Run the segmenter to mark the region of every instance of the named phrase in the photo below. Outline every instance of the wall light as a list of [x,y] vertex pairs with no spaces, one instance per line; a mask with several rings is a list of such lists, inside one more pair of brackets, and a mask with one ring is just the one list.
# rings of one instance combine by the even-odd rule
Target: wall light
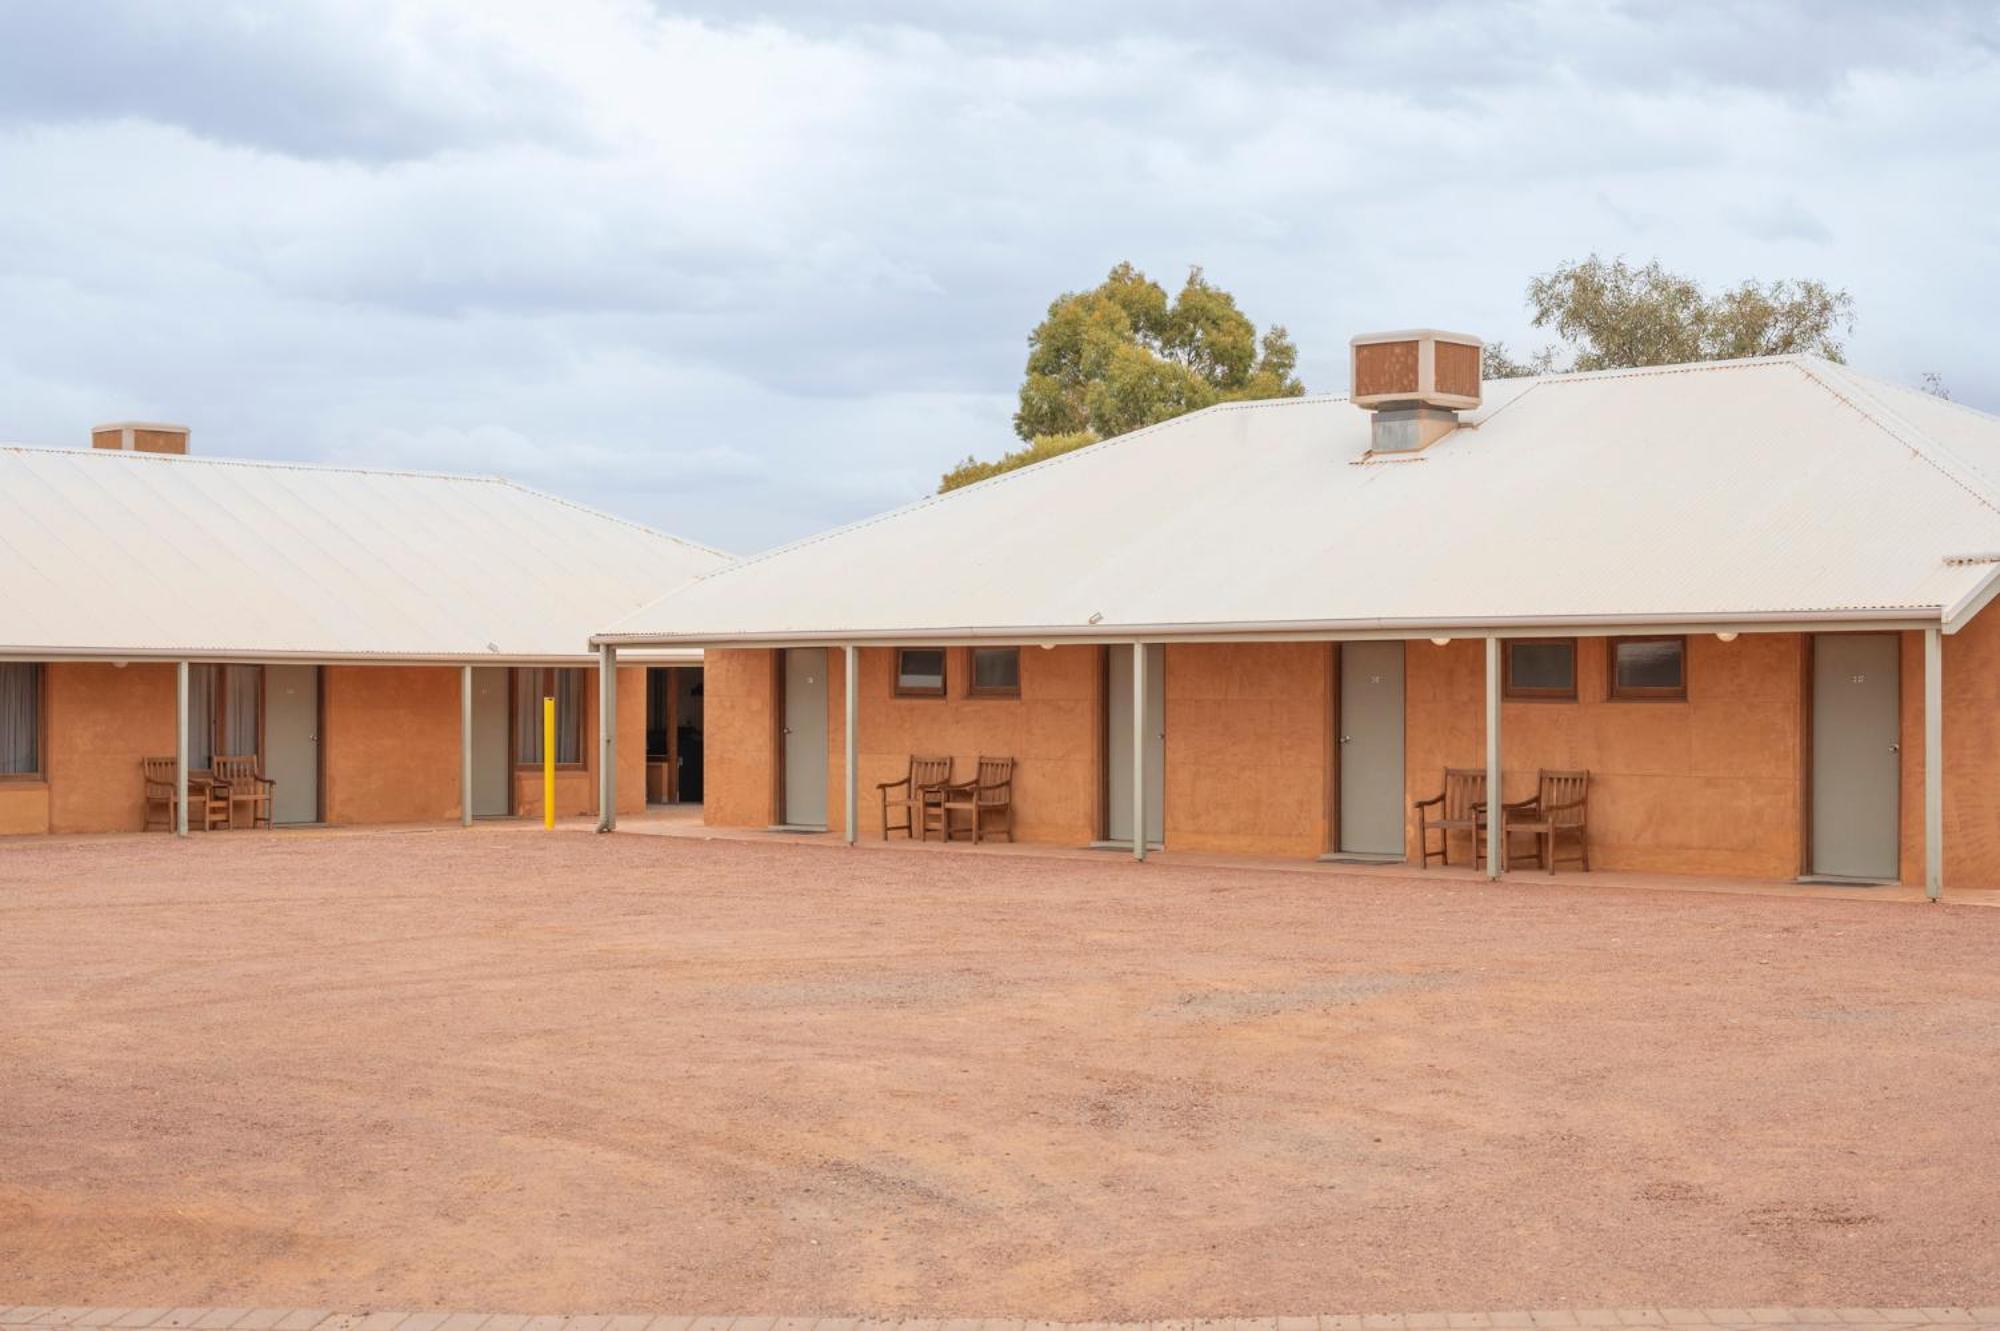
[[1443,647],[1449,645],[1452,639],[1448,637],[1434,637],[1430,639],[1432,644],[1439,647]]
[[1714,634],[1718,641],[1726,643],[1732,642],[1736,640],[1738,636],[1737,631],[1725,631]]

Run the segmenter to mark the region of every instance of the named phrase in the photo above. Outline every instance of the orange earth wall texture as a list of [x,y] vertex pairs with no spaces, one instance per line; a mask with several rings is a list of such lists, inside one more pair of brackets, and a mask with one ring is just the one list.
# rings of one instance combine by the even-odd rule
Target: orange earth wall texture
[[[140,831],[145,815],[140,759],[175,752],[175,668],[170,664],[54,663],[45,668],[44,781],[0,781],[0,834]],[[326,821],[337,825],[451,820],[459,817],[459,671],[451,667],[328,666],[322,671],[322,797]],[[619,671],[619,807],[623,813],[644,809],[644,671],[630,667]],[[585,814],[596,811],[597,726],[594,673],[586,691],[583,769],[558,773],[558,813]],[[518,778],[523,815],[540,816],[539,773]]]
[[[1805,867],[1808,639],[1800,635],[1744,635],[1726,644],[1709,635],[1690,636],[1686,701],[1610,701],[1605,639],[1579,639],[1576,702],[1506,702],[1502,717],[1507,799],[1530,795],[1539,767],[1590,770],[1593,867],[1783,880]],[[1179,849],[1306,859],[1328,849],[1333,837],[1333,650],[1324,644],[1172,645],[1166,650],[1166,843]],[[861,836],[879,836],[882,817],[874,783],[902,776],[908,753],[951,753],[964,775],[979,752],[1015,756],[1018,839],[1077,846],[1102,834],[1103,648],[1022,648],[1022,698],[999,700],[964,697],[966,652],[952,651],[947,698],[895,698],[891,649],[863,650],[859,693]],[[1965,886],[2000,885],[2000,616],[1987,614],[1945,641],[1945,881]],[[760,827],[777,821],[778,672],[774,652],[748,649],[708,653],[708,822]],[[1440,647],[1419,639],[1406,645],[1406,803],[1436,793],[1444,766],[1484,766],[1483,643],[1469,638]],[[1922,881],[1922,635],[1903,634],[1903,880]],[[841,663],[830,651],[828,777],[829,824],[841,826]],[[1453,859],[1463,863],[1469,846],[1458,838]],[[1414,816],[1405,843],[1415,855]]]

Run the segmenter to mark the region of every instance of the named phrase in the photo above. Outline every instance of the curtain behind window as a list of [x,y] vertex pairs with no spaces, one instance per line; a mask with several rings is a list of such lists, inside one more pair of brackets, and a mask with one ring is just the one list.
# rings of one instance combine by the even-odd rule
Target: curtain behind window
[[231,755],[257,755],[260,751],[260,698],[261,666],[230,665],[223,668],[222,752]]
[[565,667],[556,671],[557,729],[557,762],[561,764],[581,764],[582,757],[583,670]]
[[538,668],[517,668],[514,672],[515,702],[516,764],[538,767],[542,762],[543,710],[542,701],[551,685],[556,702],[556,763],[570,765],[582,763],[583,669],[565,668],[551,671]]
[[0,775],[30,775],[39,773],[38,724],[41,666],[34,663],[0,663]]
[[204,771],[211,768],[214,754],[215,708],[219,667],[208,664],[193,664],[189,671],[189,770]]
[[516,668],[513,672],[515,723],[515,762],[521,765],[539,765],[542,757],[542,683],[544,672],[538,668]]

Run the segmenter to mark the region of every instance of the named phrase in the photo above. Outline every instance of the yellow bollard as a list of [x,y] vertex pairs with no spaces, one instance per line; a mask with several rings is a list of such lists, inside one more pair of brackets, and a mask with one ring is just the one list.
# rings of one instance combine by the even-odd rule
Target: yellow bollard
[[556,702],[553,696],[546,696],[543,701],[543,744],[544,750],[543,777],[544,829],[553,829],[555,822],[555,759],[556,737]]

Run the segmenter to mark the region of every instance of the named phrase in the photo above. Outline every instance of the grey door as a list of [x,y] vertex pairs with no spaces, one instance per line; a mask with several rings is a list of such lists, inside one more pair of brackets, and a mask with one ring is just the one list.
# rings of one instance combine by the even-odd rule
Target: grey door
[[784,661],[782,822],[787,826],[822,827],[826,826],[826,787],[829,737],[828,732],[827,650],[822,648],[786,649]]
[[509,669],[502,667],[477,667],[473,669],[472,766],[472,812],[475,817],[505,816],[511,812],[512,765],[510,758],[510,728]]
[[1813,875],[1870,880],[1893,880],[1898,876],[1900,755],[1899,704],[1899,638],[1893,634],[1820,634],[1813,639],[1811,869]]
[[1339,851],[1348,855],[1401,859],[1405,852],[1404,787],[1404,644],[1399,641],[1346,642],[1340,646],[1340,676],[1337,723],[1339,778]]
[[272,819],[275,824],[309,824],[320,820],[319,693],[319,667],[308,665],[270,665],[265,667],[265,748],[266,774],[274,780]]
[[[1107,840],[1128,843],[1132,840],[1132,796],[1133,706],[1132,651],[1129,646],[1116,645],[1105,648],[1108,654],[1107,797]],[[1145,748],[1144,760],[1146,841],[1154,846],[1163,844],[1164,818],[1164,647],[1150,644],[1146,651]]]

